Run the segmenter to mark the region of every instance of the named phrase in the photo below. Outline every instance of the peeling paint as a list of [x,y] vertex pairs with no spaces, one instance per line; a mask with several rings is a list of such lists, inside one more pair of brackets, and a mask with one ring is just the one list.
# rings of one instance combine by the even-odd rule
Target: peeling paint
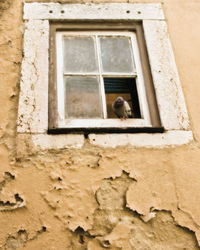
[[30,241],[37,239],[39,235],[46,231],[46,227],[44,226],[39,230],[35,232],[35,235],[31,238],[29,237],[29,233],[25,230],[20,229],[13,237],[13,235],[8,237],[6,241],[5,248],[6,249],[13,250],[26,246],[26,244],[29,240]]
[[1,197],[0,200],[0,211],[9,211],[17,209],[23,207],[27,206],[26,205],[25,201],[19,196],[20,195],[16,193],[13,197],[14,197],[15,201],[11,200],[13,201],[6,200],[6,201],[1,200]]

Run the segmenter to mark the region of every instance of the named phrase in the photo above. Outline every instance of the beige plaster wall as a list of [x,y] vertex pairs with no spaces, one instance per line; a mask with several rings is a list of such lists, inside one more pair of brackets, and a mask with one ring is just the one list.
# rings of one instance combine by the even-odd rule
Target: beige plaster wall
[[[103,148],[92,145],[85,139],[83,147],[79,149],[47,150],[36,151],[30,141],[21,138],[19,151],[16,153],[16,125],[22,52],[23,32],[24,28],[22,20],[22,0],[2,0],[0,4],[0,147],[0,249],[71,249],[75,250],[84,249],[94,250],[103,249],[188,249],[198,249],[200,244],[200,151],[199,147],[200,137],[200,100],[199,96],[200,62],[199,52],[200,36],[199,28],[200,18],[200,4],[199,0],[132,1],[120,0],[114,2],[132,2],[137,3],[162,2],[168,25],[171,40],[194,135],[195,141],[188,145],[156,149],[138,148],[131,146],[113,148]],[[61,3],[74,2],[72,3],[95,2],[101,1],[65,1],[60,0]]]

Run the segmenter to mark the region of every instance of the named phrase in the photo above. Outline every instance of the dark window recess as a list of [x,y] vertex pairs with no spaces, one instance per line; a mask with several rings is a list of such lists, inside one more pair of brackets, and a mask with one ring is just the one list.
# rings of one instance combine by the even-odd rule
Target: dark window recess
[[120,96],[129,103],[130,106],[133,114],[133,118],[141,118],[141,114],[139,104],[136,82],[135,78],[104,78],[104,85],[106,97],[107,113],[107,118],[117,118],[112,109],[112,105],[115,100],[118,96]]

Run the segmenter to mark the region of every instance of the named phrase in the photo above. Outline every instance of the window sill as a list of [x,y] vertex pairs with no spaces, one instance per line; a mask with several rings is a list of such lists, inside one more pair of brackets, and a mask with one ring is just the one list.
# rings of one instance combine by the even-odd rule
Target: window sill
[[75,128],[68,128],[50,129],[48,130],[48,134],[63,134],[74,133],[85,134],[87,135],[93,133],[97,134],[106,133],[110,134],[111,133],[117,133],[115,134],[124,133],[162,133],[164,132],[164,128],[162,127],[100,127],[86,128],[82,128],[76,127],[78,128],[73,127]]
[[158,148],[169,147],[179,146],[182,145],[187,144],[193,140],[193,136],[191,131],[186,131],[176,130],[174,131],[167,131],[164,133],[146,133],[124,134],[90,134],[89,136],[89,140],[92,145],[105,147],[109,147],[114,148],[118,146],[124,146],[128,145],[136,147]]
[[88,134],[88,138],[86,140],[83,134],[56,134],[52,135],[46,134],[18,134],[17,139],[17,155],[19,158],[24,156],[33,154],[37,153],[41,153],[41,154],[47,150],[77,149],[79,149],[83,147],[86,141],[91,145],[106,148],[115,148],[119,146],[129,146],[139,148],[159,148],[172,147],[184,145],[193,142],[193,136],[191,131],[175,130],[173,131],[166,131],[163,133],[119,133],[111,133],[97,134],[92,133]]

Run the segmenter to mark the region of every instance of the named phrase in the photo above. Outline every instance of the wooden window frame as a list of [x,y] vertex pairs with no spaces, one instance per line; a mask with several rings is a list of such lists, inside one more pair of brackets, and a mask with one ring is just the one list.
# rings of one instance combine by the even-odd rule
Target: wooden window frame
[[[153,83],[148,59],[143,30],[142,28],[142,24],[139,20],[138,22],[102,22],[65,22],[61,23],[51,22],[50,25],[50,37],[49,80],[49,93],[48,114],[49,122],[48,133],[55,133],[80,132],[89,133],[93,132],[97,133],[108,132],[113,133],[113,132],[117,133],[128,132],[126,133],[148,132],[152,133],[157,132],[164,132],[164,129],[161,124]],[[56,32],[77,32],[81,32],[85,31],[92,32],[96,31],[115,32],[124,32],[124,31],[136,33],[136,37],[140,56],[146,94],[150,118],[150,125],[146,126],[138,126],[137,123],[131,123],[132,118],[128,123],[131,125],[123,125],[123,121],[118,122],[119,126],[112,126],[112,121],[110,121],[109,127],[101,127],[98,123],[99,119],[96,120],[93,127],[72,127],[59,126],[59,122],[57,92],[57,66],[55,62],[57,57],[56,52]]]

